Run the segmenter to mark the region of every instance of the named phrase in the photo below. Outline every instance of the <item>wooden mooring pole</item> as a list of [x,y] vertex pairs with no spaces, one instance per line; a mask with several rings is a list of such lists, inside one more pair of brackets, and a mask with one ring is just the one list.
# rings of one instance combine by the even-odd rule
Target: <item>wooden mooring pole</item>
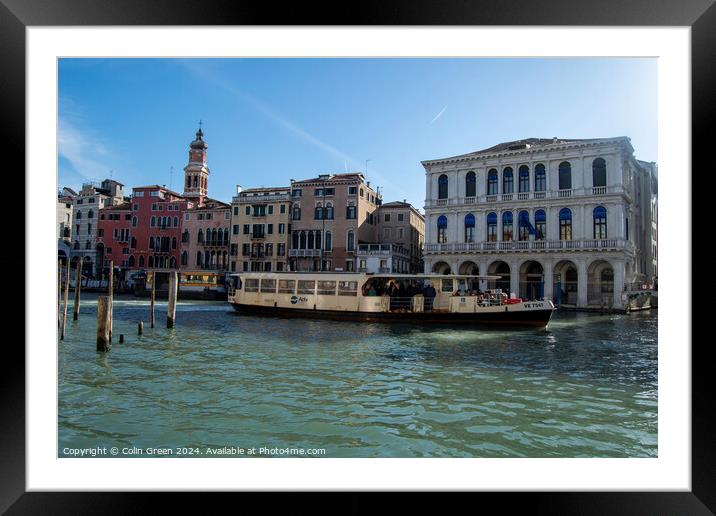
[[99,296],[97,303],[97,351],[107,352],[110,348],[110,300],[109,296]]
[[152,282],[151,296],[150,307],[150,328],[154,328],[155,324],[154,309],[155,305],[156,283],[156,272],[153,273]]
[[138,324],[138,335],[142,335],[143,333],[143,321],[140,321]]
[[113,324],[113,280],[113,261],[110,261],[109,266],[108,290],[109,296],[109,338],[111,343],[112,336]]
[[73,320],[77,321],[79,317],[80,307],[80,301],[81,279],[81,272],[82,262],[79,258],[78,260],[76,273],[75,284],[74,311],[73,316]]
[[167,328],[173,328],[175,324],[176,310],[176,305],[178,290],[178,277],[176,272],[171,272],[169,275],[169,286],[167,314]]
[[67,314],[68,297],[69,289],[69,283],[70,261],[67,257],[66,266],[64,293],[63,300],[64,302],[63,307],[63,311],[61,329],[61,340],[64,340]]

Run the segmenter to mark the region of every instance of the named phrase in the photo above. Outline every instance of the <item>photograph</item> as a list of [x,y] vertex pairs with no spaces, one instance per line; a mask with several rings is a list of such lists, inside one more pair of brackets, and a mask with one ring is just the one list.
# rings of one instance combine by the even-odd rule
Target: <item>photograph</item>
[[57,57],[56,236],[57,401],[56,459],[99,459],[384,458],[421,459],[660,458],[658,297],[659,58],[653,57]]

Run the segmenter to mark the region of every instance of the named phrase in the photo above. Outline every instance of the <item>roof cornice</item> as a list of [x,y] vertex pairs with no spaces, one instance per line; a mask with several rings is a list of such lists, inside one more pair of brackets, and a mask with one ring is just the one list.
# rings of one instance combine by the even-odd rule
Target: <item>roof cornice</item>
[[570,149],[594,147],[611,144],[629,145],[630,149],[633,153],[633,149],[627,137],[616,137],[614,138],[596,139],[592,140],[557,143],[537,146],[524,149],[509,150],[493,152],[473,153],[438,159],[421,161],[422,166],[457,163],[485,159],[522,156],[533,154],[537,152],[545,152],[566,150]]

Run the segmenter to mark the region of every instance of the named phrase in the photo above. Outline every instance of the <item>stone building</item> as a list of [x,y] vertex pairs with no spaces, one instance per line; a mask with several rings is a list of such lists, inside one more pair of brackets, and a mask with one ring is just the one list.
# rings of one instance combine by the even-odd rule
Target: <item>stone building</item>
[[286,187],[241,189],[237,186],[237,195],[233,197],[231,207],[232,211],[231,220],[230,255],[231,271],[287,271],[291,208],[290,188]]
[[190,202],[190,207],[185,211],[182,223],[180,266],[181,271],[197,271],[204,270],[227,271],[229,267],[229,236],[231,217],[231,209],[229,205],[218,200],[202,197],[202,205],[195,205]]
[[377,220],[376,230],[374,241],[383,244],[396,244],[406,252],[392,257],[392,272],[409,273],[423,273],[423,263],[422,258],[425,230],[425,218],[415,207],[405,201],[395,201],[381,204],[376,212]]
[[372,188],[361,173],[347,173],[343,174],[324,174],[314,178],[298,181],[291,179],[291,244],[289,252],[289,270],[300,271],[354,271],[356,267],[356,253],[359,244],[373,242],[377,220],[373,212],[383,203],[380,194]]
[[102,269],[102,259],[99,255],[97,236],[97,226],[99,211],[104,208],[124,203],[123,184],[108,178],[98,184],[93,182],[84,183],[80,191],[74,199],[73,206],[73,232],[71,256],[73,260],[78,259],[83,260],[83,271],[84,275],[100,277]]
[[633,148],[628,137],[595,139],[528,139],[503,143],[477,152],[422,162],[426,172],[426,223],[425,272],[476,273],[502,276],[487,286],[515,293],[524,298],[550,298],[563,305],[581,307],[596,306],[623,307],[623,291],[635,284],[653,282],[656,276],[656,164],[635,160]]
[[58,258],[64,264],[66,260],[70,257],[72,245],[73,201],[77,194],[72,190],[65,187],[62,191],[58,192],[56,211],[57,234],[58,250]]

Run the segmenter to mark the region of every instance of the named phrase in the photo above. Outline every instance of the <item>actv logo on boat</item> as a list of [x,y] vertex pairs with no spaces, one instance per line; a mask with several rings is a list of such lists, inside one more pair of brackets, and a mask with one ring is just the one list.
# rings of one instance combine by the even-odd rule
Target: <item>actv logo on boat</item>
[[290,302],[293,304],[297,304],[300,300],[300,302],[304,302],[308,301],[308,298],[304,297],[300,297],[295,295],[293,295],[290,300]]

